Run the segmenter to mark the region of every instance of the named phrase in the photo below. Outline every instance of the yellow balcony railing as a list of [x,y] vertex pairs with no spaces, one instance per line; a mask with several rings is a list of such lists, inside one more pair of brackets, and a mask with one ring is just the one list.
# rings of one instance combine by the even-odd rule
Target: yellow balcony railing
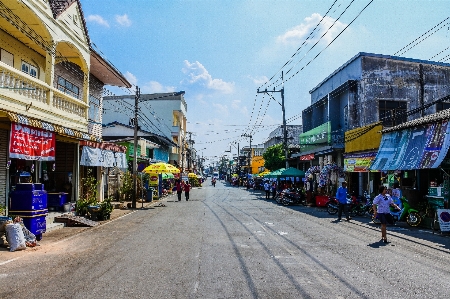
[[[53,87],[48,85],[44,82],[32,77],[1,62],[0,63],[0,88],[5,91],[1,93],[7,94],[18,102],[24,102],[25,106],[31,100],[47,105],[52,106],[49,110],[66,117],[68,113],[74,116],[80,121],[78,117],[87,120],[87,111],[89,105]],[[50,99],[50,91],[54,92]]]

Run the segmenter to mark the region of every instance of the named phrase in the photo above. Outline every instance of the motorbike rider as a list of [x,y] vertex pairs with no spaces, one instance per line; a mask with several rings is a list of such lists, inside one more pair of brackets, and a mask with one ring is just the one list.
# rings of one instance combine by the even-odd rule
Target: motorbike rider
[[341,185],[338,189],[336,193],[336,197],[339,202],[338,213],[338,221],[340,221],[342,216],[342,212],[344,211],[346,217],[346,221],[348,221],[351,219],[349,215],[347,199],[347,183],[346,181],[342,181]]

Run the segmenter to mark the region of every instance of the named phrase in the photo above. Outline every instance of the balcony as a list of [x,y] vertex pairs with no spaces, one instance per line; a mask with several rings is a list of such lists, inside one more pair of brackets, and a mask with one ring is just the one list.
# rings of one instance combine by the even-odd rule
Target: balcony
[[172,126],[171,131],[171,135],[172,137],[179,136],[180,131],[180,127],[178,126]]
[[0,62],[0,95],[3,108],[12,112],[20,114],[25,114],[28,116],[47,121],[51,123],[70,125],[71,128],[79,130],[83,132],[87,132],[87,112],[89,105],[73,97],[68,95],[49,85],[4,63]]

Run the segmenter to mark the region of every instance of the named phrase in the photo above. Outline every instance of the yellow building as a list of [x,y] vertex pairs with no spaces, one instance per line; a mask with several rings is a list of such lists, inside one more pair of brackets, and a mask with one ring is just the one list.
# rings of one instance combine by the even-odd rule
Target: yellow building
[[[0,203],[5,202],[7,191],[20,180],[15,174],[22,171],[29,171],[34,182],[45,181],[47,191],[64,192],[73,200],[77,200],[80,172],[80,141],[89,141],[91,145],[99,144],[101,140],[101,119],[102,95],[104,85],[131,87],[131,85],[115,68],[92,49],[79,1],[73,0],[61,1],[42,0],[0,1],[0,172]],[[44,142],[50,146],[39,152],[29,152],[18,142],[11,142],[14,134],[28,134],[47,138]],[[96,176],[101,179],[101,171],[98,169]]]

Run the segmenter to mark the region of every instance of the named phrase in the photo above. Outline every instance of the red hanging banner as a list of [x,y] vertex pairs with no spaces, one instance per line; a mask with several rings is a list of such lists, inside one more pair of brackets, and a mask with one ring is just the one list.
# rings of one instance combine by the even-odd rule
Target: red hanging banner
[[11,123],[11,129],[9,151],[10,158],[16,158],[21,159],[30,160],[55,161],[55,133],[43,130],[38,128],[16,123]]

